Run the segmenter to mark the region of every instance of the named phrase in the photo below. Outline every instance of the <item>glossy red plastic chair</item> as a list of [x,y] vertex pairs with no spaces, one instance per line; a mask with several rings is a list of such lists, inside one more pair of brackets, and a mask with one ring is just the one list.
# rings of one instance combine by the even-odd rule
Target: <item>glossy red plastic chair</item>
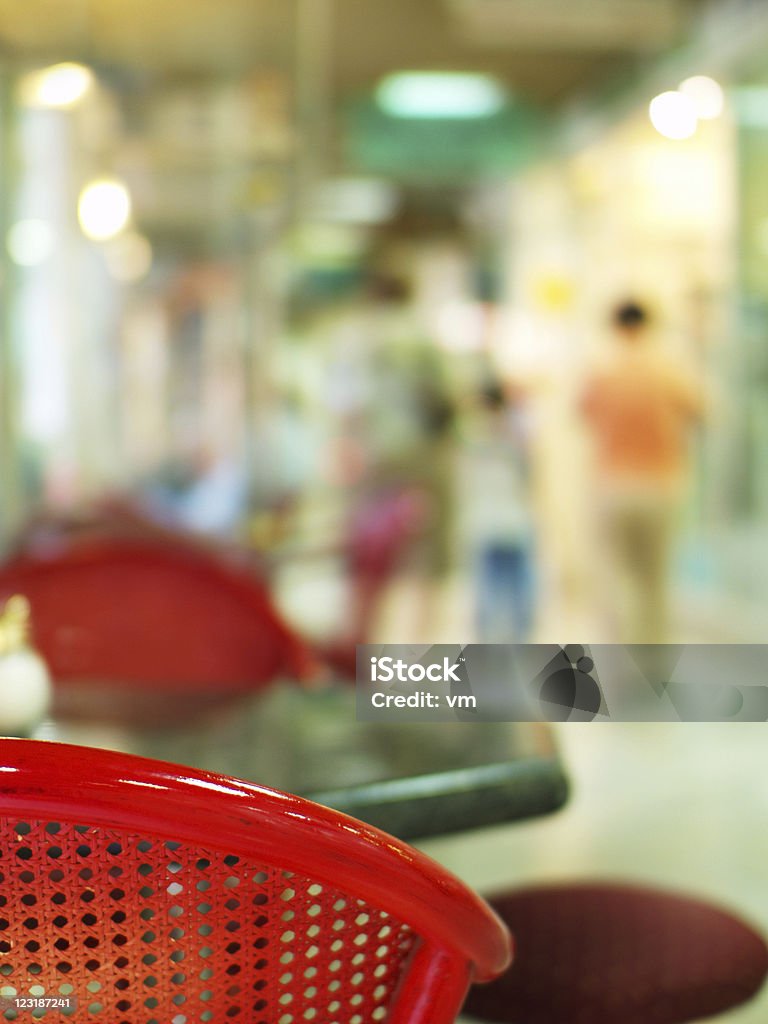
[[253,573],[190,544],[138,537],[94,537],[59,544],[48,552],[22,554],[0,567],[0,601],[13,593],[22,593],[31,601],[33,640],[47,662],[55,684],[81,683],[110,684],[151,693],[232,695],[260,688],[280,675],[300,679],[311,673],[315,659],[276,612],[263,585]]
[[293,796],[229,778],[116,753],[31,740],[0,740],[0,995],[75,1000],[74,1019],[119,1024],[191,1024],[232,1021],[253,1024],[452,1024],[470,983],[497,976],[509,962],[509,934],[483,902],[443,869],[403,843],[355,820]]

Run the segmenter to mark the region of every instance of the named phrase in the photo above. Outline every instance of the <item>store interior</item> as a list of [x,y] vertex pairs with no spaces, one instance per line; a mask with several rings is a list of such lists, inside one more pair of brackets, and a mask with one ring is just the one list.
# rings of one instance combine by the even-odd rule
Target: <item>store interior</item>
[[[314,792],[339,792],[357,773],[376,784],[377,751],[337,692],[353,693],[358,644],[763,644],[768,592],[768,7],[755,0],[570,0],[132,0],[0,0],[0,597],[29,597],[29,635],[52,679],[37,705],[5,696],[0,652],[0,733],[132,752],[276,784],[263,764],[282,762],[287,780],[315,770]],[[539,811],[406,837],[484,895],[519,886],[598,879],[659,887],[721,904],[768,935],[765,739],[761,721],[547,722],[545,745],[569,789]],[[187,556],[203,571],[249,581],[262,623],[249,671],[245,619],[224,625],[193,577],[172,576]],[[483,739],[428,726],[443,761],[479,765]],[[765,1020],[766,992],[715,1019],[740,1024]],[[89,597],[76,590],[72,566],[92,573]],[[380,747],[422,743],[407,727]],[[309,752],[317,735],[331,746],[330,762]],[[115,544],[115,561],[99,569],[94,554]],[[147,568],[149,549],[168,551],[169,563]],[[308,694],[313,707],[300,717],[293,693]],[[640,384],[620,378],[622,358]]]

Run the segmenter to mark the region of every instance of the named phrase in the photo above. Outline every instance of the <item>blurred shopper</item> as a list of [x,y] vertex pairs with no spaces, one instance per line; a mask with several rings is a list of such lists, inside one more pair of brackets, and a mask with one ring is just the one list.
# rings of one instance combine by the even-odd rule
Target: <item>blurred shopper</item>
[[455,410],[441,356],[413,302],[409,279],[389,273],[371,272],[358,306],[343,311],[335,327],[337,338],[326,390],[338,429],[333,448],[336,458],[335,476],[346,490],[346,528],[344,532],[350,599],[348,634],[357,642],[378,638],[393,589],[404,586],[416,607],[408,622],[421,642],[433,640],[440,617],[441,592],[454,559],[454,496]]
[[221,539],[234,538],[245,514],[247,505],[247,492],[244,468],[232,454],[201,445],[197,450],[172,457],[145,481],[141,487],[138,502],[143,512],[149,519],[170,529],[175,528]]
[[241,462],[231,453],[204,448],[200,453],[194,480],[180,499],[178,505],[180,523],[184,528],[200,534],[223,538],[233,538],[237,533],[246,513],[247,495],[245,472]]
[[649,335],[648,313],[639,303],[626,301],[613,314],[616,343],[612,358],[587,383],[582,406],[593,436],[596,462],[596,498],[599,517],[601,551],[606,555],[611,590],[610,607],[620,615],[617,640],[630,643],[662,643],[668,641],[670,565],[680,503],[689,480],[689,444],[692,426],[703,416],[703,394],[693,375],[658,349]]
[[289,389],[279,392],[262,412],[256,425],[252,442],[253,455],[249,481],[249,541],[256,549],[267,551],[292,538],[296,531],[302,503],[315,480],[321,451],[321,432],[311,418],[300,393]]
[[382,433],[372,445],[373,455],[366,490],[376,498],[370,509],[379,506],[377,516],[388,525],[388,534],[397,551],[397,559],[391,561],[390,582],[396,569],[407,577],[417,605],[411,624],[420,642],[432,642],[442,620],[445,585],[455,560],[455,463],[456,441],[454,404],[437,373],[429,375],[423,366],[402,370],[399,377],[401,394],[399,407],[385,411],[379,423]]
[[[384,594],[395,573],[399,571],[410,546],[424,529],[425,509],[420,493],[402,485],[383,480],[377,489],[370,480],[367,490],[353,506],[348,527],[346,547],[346,565],[350,587],[350,603],[346,633],[349,645],[370,642]],[[354,659],[351,663],[354,672]]]
[[454,484],[456,439],[454,403],[446,391],[435,379],[425,377],[414,389],[413,398],[417,428],[411,453],[410,475],[426,506],[427,526],[422,542],[422,564],[428,579],[441,581],[451,569],[454,561],[454,542],[455,489]]
[[464,466],[458,482],[463,493],[464,523],[475,566],[476,589],[475,608],[477,637],[480,642],[495,643],[523,642],[530,638],[533,607],[532,560],[531,554],[533,531],[527,484],[527,463],[524,427],[519,404],[509,402],[500,383],[491,380],[481,389],[477,408],[464,432]]

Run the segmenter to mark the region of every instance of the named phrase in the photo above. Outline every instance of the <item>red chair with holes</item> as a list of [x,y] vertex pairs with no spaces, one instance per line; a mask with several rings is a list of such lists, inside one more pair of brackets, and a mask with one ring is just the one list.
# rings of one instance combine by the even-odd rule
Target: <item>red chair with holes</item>
[[164,695],[178,716],[188,707],[257,690],[281,675],[300,679],[311,676],[316,663],[313,656],[277,614],[265,589],[253,573],[210,552],[184,543],[138,536],[87,538],[59,544],[47,553],[23,554],[0,566],[0,601],[17,592],[30,599],[34,643],[47,662],[58,691],[80,684],[89,688],[85,711],[99,705],[99,694],[110,690],[108,704],[126,714],[148,702],[156,704]]
[[30,740],[0,740],[0,993],[7,999],[68,1001],[65,1013],[106,1024],[190,1024],[231,1021],[259,1024],[452,1024],[470,983],[489,979],[502,972],[509,962],[509,934],[483,902],[444,870],[408,846],[355,820],[293,796],[224,777],[117,753]]

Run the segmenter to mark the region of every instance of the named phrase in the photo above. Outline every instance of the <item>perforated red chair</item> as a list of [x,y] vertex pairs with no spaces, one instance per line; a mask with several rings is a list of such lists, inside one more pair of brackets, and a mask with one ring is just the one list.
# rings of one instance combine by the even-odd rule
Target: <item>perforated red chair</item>
[[88,538],[61,543],[48,553],[22,554],[0,567],[0,600],[21,592],[31,601],[33,640],[48,664],[55,684],[94,684],[148,697],[163,694],[185,698],[176,701],[178,714],[196,697],[220,698],[257,690],[281,675],[301,679],[312,673],[316,659],[276,612],[262,583],[250,572],[191,545],[136,536]]
[[72,1000],[74,1019],[119,1024],[191,1024],[232,1021],[255,1024],[452,1024],[470,983],[496,976],[509,962],[509,934],[483,902],[443,869],[406,845],[355,820],[293,796],[221,776],[111,752],[29,740],[0,740],[0,994],[7,999]]
[[489,986],[472,990],[465,1008],[471,1019],[506,1024],[681,1024],[720,1014],[749,1000],[760,990],[768,970],[768,949],[765,941],[747,922],[709,902],[645,886],[592,882],[531,887],[494,896],[490,902],[515,935],[517,954],[513,968]]

